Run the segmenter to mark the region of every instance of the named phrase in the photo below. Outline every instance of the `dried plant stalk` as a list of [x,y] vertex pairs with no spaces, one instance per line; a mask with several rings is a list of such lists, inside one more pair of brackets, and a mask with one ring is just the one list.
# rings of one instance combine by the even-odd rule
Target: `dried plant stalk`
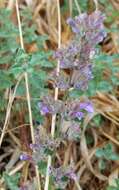
[[[29,118],[31,133],[32,143],[35,143],[34,131],[33,124],[32,114],[31,107],[30,94],[29,87],[28,76],[28,75],[25,71],[24,75],[25,79],[26,92],[27,100],[29,114]],[[21,48],[24,49],[23,35],[22,32],[20,17],[18,3],[18,1],[16,0],[16,7],[17,15],[19,30],[20,38]],[[37,181],[38,188],[36,189],[41,190],[41,186],[40,182],[39,173],[38,166],[35,166]]]

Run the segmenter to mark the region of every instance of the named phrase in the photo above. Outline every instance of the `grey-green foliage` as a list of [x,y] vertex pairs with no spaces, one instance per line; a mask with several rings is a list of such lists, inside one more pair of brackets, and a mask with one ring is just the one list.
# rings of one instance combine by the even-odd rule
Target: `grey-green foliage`
[[97,149],[95,154],[97,158],[103,158],[107,160],[113,160],[111,161],[119,160],[119,156],[114,150],[114,148],[112,144],[110,143],[106,144],[103,148],[99,148]]
[[106,144],[103,148],[99,148],[97,149],[95,154],[98,159],[99,159],[98,166],[100,170],[105,170],[108,164],[108,161],[115,161],[119,160],[119,156],[114,150],[114,148],[112,144],[110,143]]
[[15,39],[16,39],[18,34],[17,27],[11,22],[10,21],[10,11],[9,11],[5,9],[1,9],[0,12],[0,68],[3,68],[1,69],[0,70],[0,84],[3,84],[1,85],[0,86],[0,91],[7,88],[8,87],[10,87],[13,82],[13,78],[12,75],[7,72],[8,68],[12,65],[10,64],[14,64],[14,58],[17,47],[18,49],[18,44],[17,44]]
[[19,182],[20,177],[20,173],[17,173],[13,176],[11,176],[6,173],[4,173],[4,177],[5,183],[6,185],[9,190],[19,190],[18,184]]
[[[80,0],[77,0],[77,4],[78,3],[81,10],[81,12],[87,11],[88,4],[88,0],[82,0],[84,1]],[[71,1],[64,0],[63,4],[61,8],[61,11],[64,12],[68,11],[69,10],[70,2]],[[75,1],[73,0],[72,3],[72,12],[73,16],[77,16],[79,14]]]
[[[37,47],[36,51],[32,53],[29,53],[24,50],[22,50],[18,41],[19,35],[18,26],[14,24],[12,20],[11,19],[11,12],[6,9],[0,9],[0,85],[0,95],[1,99],[0,100],[0,109],[2,108],[2,113],[1,110],[0,110],[1,118],[4,119],[3,114],[3,108],[5,108],[5,106],[3,106],[3,101],[6,106],[6,101],[4,97],[4,94],[7,88],[12,88],[12,91],[13,90],[19,76],[26,72],[28,73],[30,93],[32,97],[32,102],[33,114],[34,116],[34,111],[36,116],[38,115],[38,112],[35,106],[37,103],[38,99],[42,96],[47,93],[47,89],[46,82],[48,78],[47,72],[48,72],[54,67],[54,63],[48,58],[52,55],[52,51],[47,51],[43,50],[43,46],[44,42],[49,38],[45,35],[46,36],[41,36],[36,34],[36,26],[33,24],[32,19],[32,13],[30,10],[26,9],[22,11],[21,10],[21,15],[23,35],[24,42],[25,46],[27,45],[31,45],[31,43],[35,43]],[[26,93],[24,80],[22,80],[19,85],[16,94],[18,96],[25,96]],[[37,98],[37,102],[36,100],[35,98]]]
[[93,120],[95,127],[100,127],[102,123],[102,119],[100,114],[96,115],[93,119]]
[[106,18],[106,22],[113,24],[113,22],[117,17],[118,19],[119,13],[119,11],[114,8],[116,7],[114,7],[112,2],[108,0],[99,0],[99,3],[105,8],[105,12],[107,16],[108,15]]

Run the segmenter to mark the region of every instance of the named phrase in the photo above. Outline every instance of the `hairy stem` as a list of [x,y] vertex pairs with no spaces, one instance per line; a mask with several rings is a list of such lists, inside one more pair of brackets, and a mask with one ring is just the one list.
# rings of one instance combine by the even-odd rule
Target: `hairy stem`
[[[62,47],[61,46],[61,18],[60,9],[60,5],[59,0],[57,0],[57,4],[58,16],[58,48]],[[48,156],[47,167],[46,174],[45,185],[44,190],[48,190],[49,184],[49,169],[51,165],[52,161],[52,160],[51,156]],[[54,137],[55,131],[56,118],[56,114],[52,116],[51,127],[51,133],[52,137]],[[58,98],[58,88],[55,88],[55,93],[54,91],[55,95],[54,93],[54,99],[57,100]],[[60,69],[60,65],[58,60],[56,71],[56,74],[59,75]]]

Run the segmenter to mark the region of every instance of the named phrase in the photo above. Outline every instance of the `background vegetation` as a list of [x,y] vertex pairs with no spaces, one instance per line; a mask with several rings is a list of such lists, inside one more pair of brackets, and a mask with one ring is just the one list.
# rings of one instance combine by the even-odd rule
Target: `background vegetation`
[[[34,189],[34,185],[36,178],[34,168],[30,167],[28,162],[24,162],[20,160],[20,154],[24,151],[29,152],[29,145],[31,141],[31,135],[29,123],[29,112],[27,106],[28,95],[26,89],[26,84],[23,76],[24,72],[28,74],[28,82],[31,99],[31,104],[33,119],[33,123],[34,127],[41,125],[49,127],[49,118],[45,120],[40,114],[37,106],[38,102],[46,93],[53,92],[48,74],[58,64],[52,58],[53,51],[57,49],[58,43],[57,18],[57,5],[55,0],[23,0],[19,1],[20,12],[22,24],[23,35],[25,50],[21,49],[19,37],[19,32],[15,4],[14,0],[7,1],[3,0],[0,3],[0,136],[4,134],[0,151],[0,190],[18,190],[22,184],[28,185],[29,190]],[[84,122],[84,134],[79,143],[73,142],[64,142],[57,151],[57,159],[60,165],[66,165],[71,158],[75,164],[74,169],[78,177],[82,190],[119,190],[119,114],[119,34],[119,0],[98,0],[99,9],[106,14],[105,26],[108,34],[105,40],[97,47],[98,55],[94,60],[94,66],[93,70],[94,78],[89,84],[89,88],[85,95],[91,99],[95,108],[95,112],[91,118],[87,117]],[[77,7],[73,0],[60,0],[62,32],[62,44],[66,44],[72,36],[71,30],[66,23],[66,19],[70,16],[75,16],[79,14]],[[95,9],[94,0],[77,0],[82,12],[91,12]],[[83,94],[77,90],[72,90],[69,95],[71,97],[79,97]],[[75,185],[72,181],[67,188],[69,190],[77,190]],[[39,170],[44,172],[45,167],[43,164]],[[5,130],[3,131],[3,126]]]

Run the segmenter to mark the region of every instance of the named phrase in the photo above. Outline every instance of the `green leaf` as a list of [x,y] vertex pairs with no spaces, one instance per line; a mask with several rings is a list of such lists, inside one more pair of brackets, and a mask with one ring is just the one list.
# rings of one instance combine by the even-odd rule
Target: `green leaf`
[[12,61],[13,57],[10,55],[2,55],[4,56],[0,57],[0,64],[7,64]]
[[39,170],[42,175],[45,175],[47,167],[47,162],[43,161],[40,161],[38,164],[38,166]]
[[104,150],[102,149],[97,149],[95,155],[97,156],[95,157],[102,158],[104,155]]
[[104,170],[106,167],[106,162],[102,159],[100,159],[99,162],[99,168],[100,170]]
[[18,185],[18,184],[20,177],[20,173],[18,173],[13,176],[11,176],[6,173],[4,173],[4,179],[7,186],[10,190],[19,190]]
[[37,46],[39,50],[42,49],[43,49],[43,44],[49,39],[48,35],[40,35],[37,37],[36,44],[37,42]]
[[13,67],[9,70],[9,74],[14,74],[12,75],[16,76],[20,75],[24,72],[23,67]]
[[107,144],[102,148],[98,148],[96,151],[95,155],[99,158],[105,158],[107,160],[113,160],[111,161],[119,160],[119,155],[115,153],[113,149],[113,145],[110,143],[108,144]]
[[1,86],[0,84],[0,90],[2,90],[10,87],[13,83],[13,79],[7,72],[0,70],[0,82]]
[[100,127],[101,125],[102,120],[101,115],[96,115],[93,119],[93,121],[96,127]]
[[35,53],[33,54],[30,61],[30,65],[34,66],[37,65],[38,65],[42,67],[53,68],[54,67],[53,63],[49,61],[49,58],[52,54],[52,52],[47,52],[49,53],[42,51],[41,52]]
[[108,81],[102,81],[100,82],[99,82],[98,86],[98,90],[101,91],[105,92],[112,91],[113,87]]
[[119,188],[118,187],[110,186],[105,190],[119,190]]
[[86,141],[87,145],[89,145],[95,142],[94,141],[94,140],[92,136],[88,134],[86,136]]
[[115,180],[115,186],[111,186],[107,187],[107,189],[105,190],[119,190],[119,179],[115,179],[114,182]]

